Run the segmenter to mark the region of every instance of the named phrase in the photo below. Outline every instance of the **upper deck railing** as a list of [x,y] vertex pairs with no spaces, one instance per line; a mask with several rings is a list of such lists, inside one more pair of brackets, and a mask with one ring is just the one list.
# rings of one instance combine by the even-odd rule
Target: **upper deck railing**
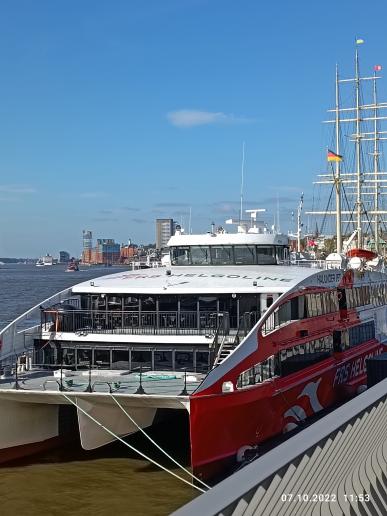
[[113,311],[95,310],[64,309],[59,307],[53,307],[41,310],[42,327],[51,332],[56,332],[110,334],[153,335],[214,335],[219,326],[219,318],[223,317],[222,331],[227,332],[233,322],[228,313],[224,312],[170,311],[125,311],[119,310]]

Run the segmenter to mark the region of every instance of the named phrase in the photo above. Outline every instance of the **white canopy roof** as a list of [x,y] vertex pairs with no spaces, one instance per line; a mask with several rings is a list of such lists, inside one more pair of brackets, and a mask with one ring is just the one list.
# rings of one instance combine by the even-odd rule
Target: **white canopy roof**
[[73,293],[97,293],[170,294],[215,293],[257,293],[261,292],[274,293],[283,293],[292,288],[300,282],[317,273],[316,269],[292,266],[269,265],[263,266],[252,265],[248,266],[176,266],[169,269],[163,267],[133,271],[121,272],[105,276],[81,283],[72,288]]

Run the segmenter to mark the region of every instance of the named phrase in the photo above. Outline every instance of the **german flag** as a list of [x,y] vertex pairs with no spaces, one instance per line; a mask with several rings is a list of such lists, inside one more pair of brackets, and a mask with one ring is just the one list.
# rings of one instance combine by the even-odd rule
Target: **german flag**
[[327,161],[330,162],[339,162],[343,161],[343,157],[340,155],[328,149],[327,154]]

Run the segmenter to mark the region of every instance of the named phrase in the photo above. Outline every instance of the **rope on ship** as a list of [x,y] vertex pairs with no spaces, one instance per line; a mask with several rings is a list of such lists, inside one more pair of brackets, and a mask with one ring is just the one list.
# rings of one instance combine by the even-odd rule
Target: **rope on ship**
[[136,427],[148,440],[168,458],[173,462],[181,469],[185,472],[192,477],[192,479],[203,485],[206,489],[210,489],[210,486],[209,486],[187,469],[177,461],[170,455],[147,434],[136,422],[122,406],[116,398],[111,394],[109,395],[113,400],[123,412]]
[[157,462],[145,454],[128,443],[105,426],[88,413],[69,397],[66,394],[62,393],[62,396],[69,402],[84,414],[96,424],[108,433],[117,440],[121,442],[130,449],[161,469],[178,479],[192,487],[203,493],[207,491],[197,486],[191,482],[181,477],[172,471]]

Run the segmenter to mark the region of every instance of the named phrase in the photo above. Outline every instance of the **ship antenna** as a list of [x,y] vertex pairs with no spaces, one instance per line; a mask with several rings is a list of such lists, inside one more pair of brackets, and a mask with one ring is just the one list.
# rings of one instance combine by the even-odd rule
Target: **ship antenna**
[[245,142],[243,142],[242,149],[242,156],[241,175],[241,181],[240,200],[240,223],[243,219],[243,196],[244,178],[244,174],[245,154]]
[[[342,233],[341,210],[341,190],[340,167],[340,162],[336,160],[335,167],[335,172],[334,181],[336,197],[336,233],[337,253],[341,254],[342,250]],[[340,116],[339,93],[339,75],[338,66],[336,63],[335,99],[335,113],[336,111],[335,124],[336,148],[335,150],[337,155],[340,155]]]

